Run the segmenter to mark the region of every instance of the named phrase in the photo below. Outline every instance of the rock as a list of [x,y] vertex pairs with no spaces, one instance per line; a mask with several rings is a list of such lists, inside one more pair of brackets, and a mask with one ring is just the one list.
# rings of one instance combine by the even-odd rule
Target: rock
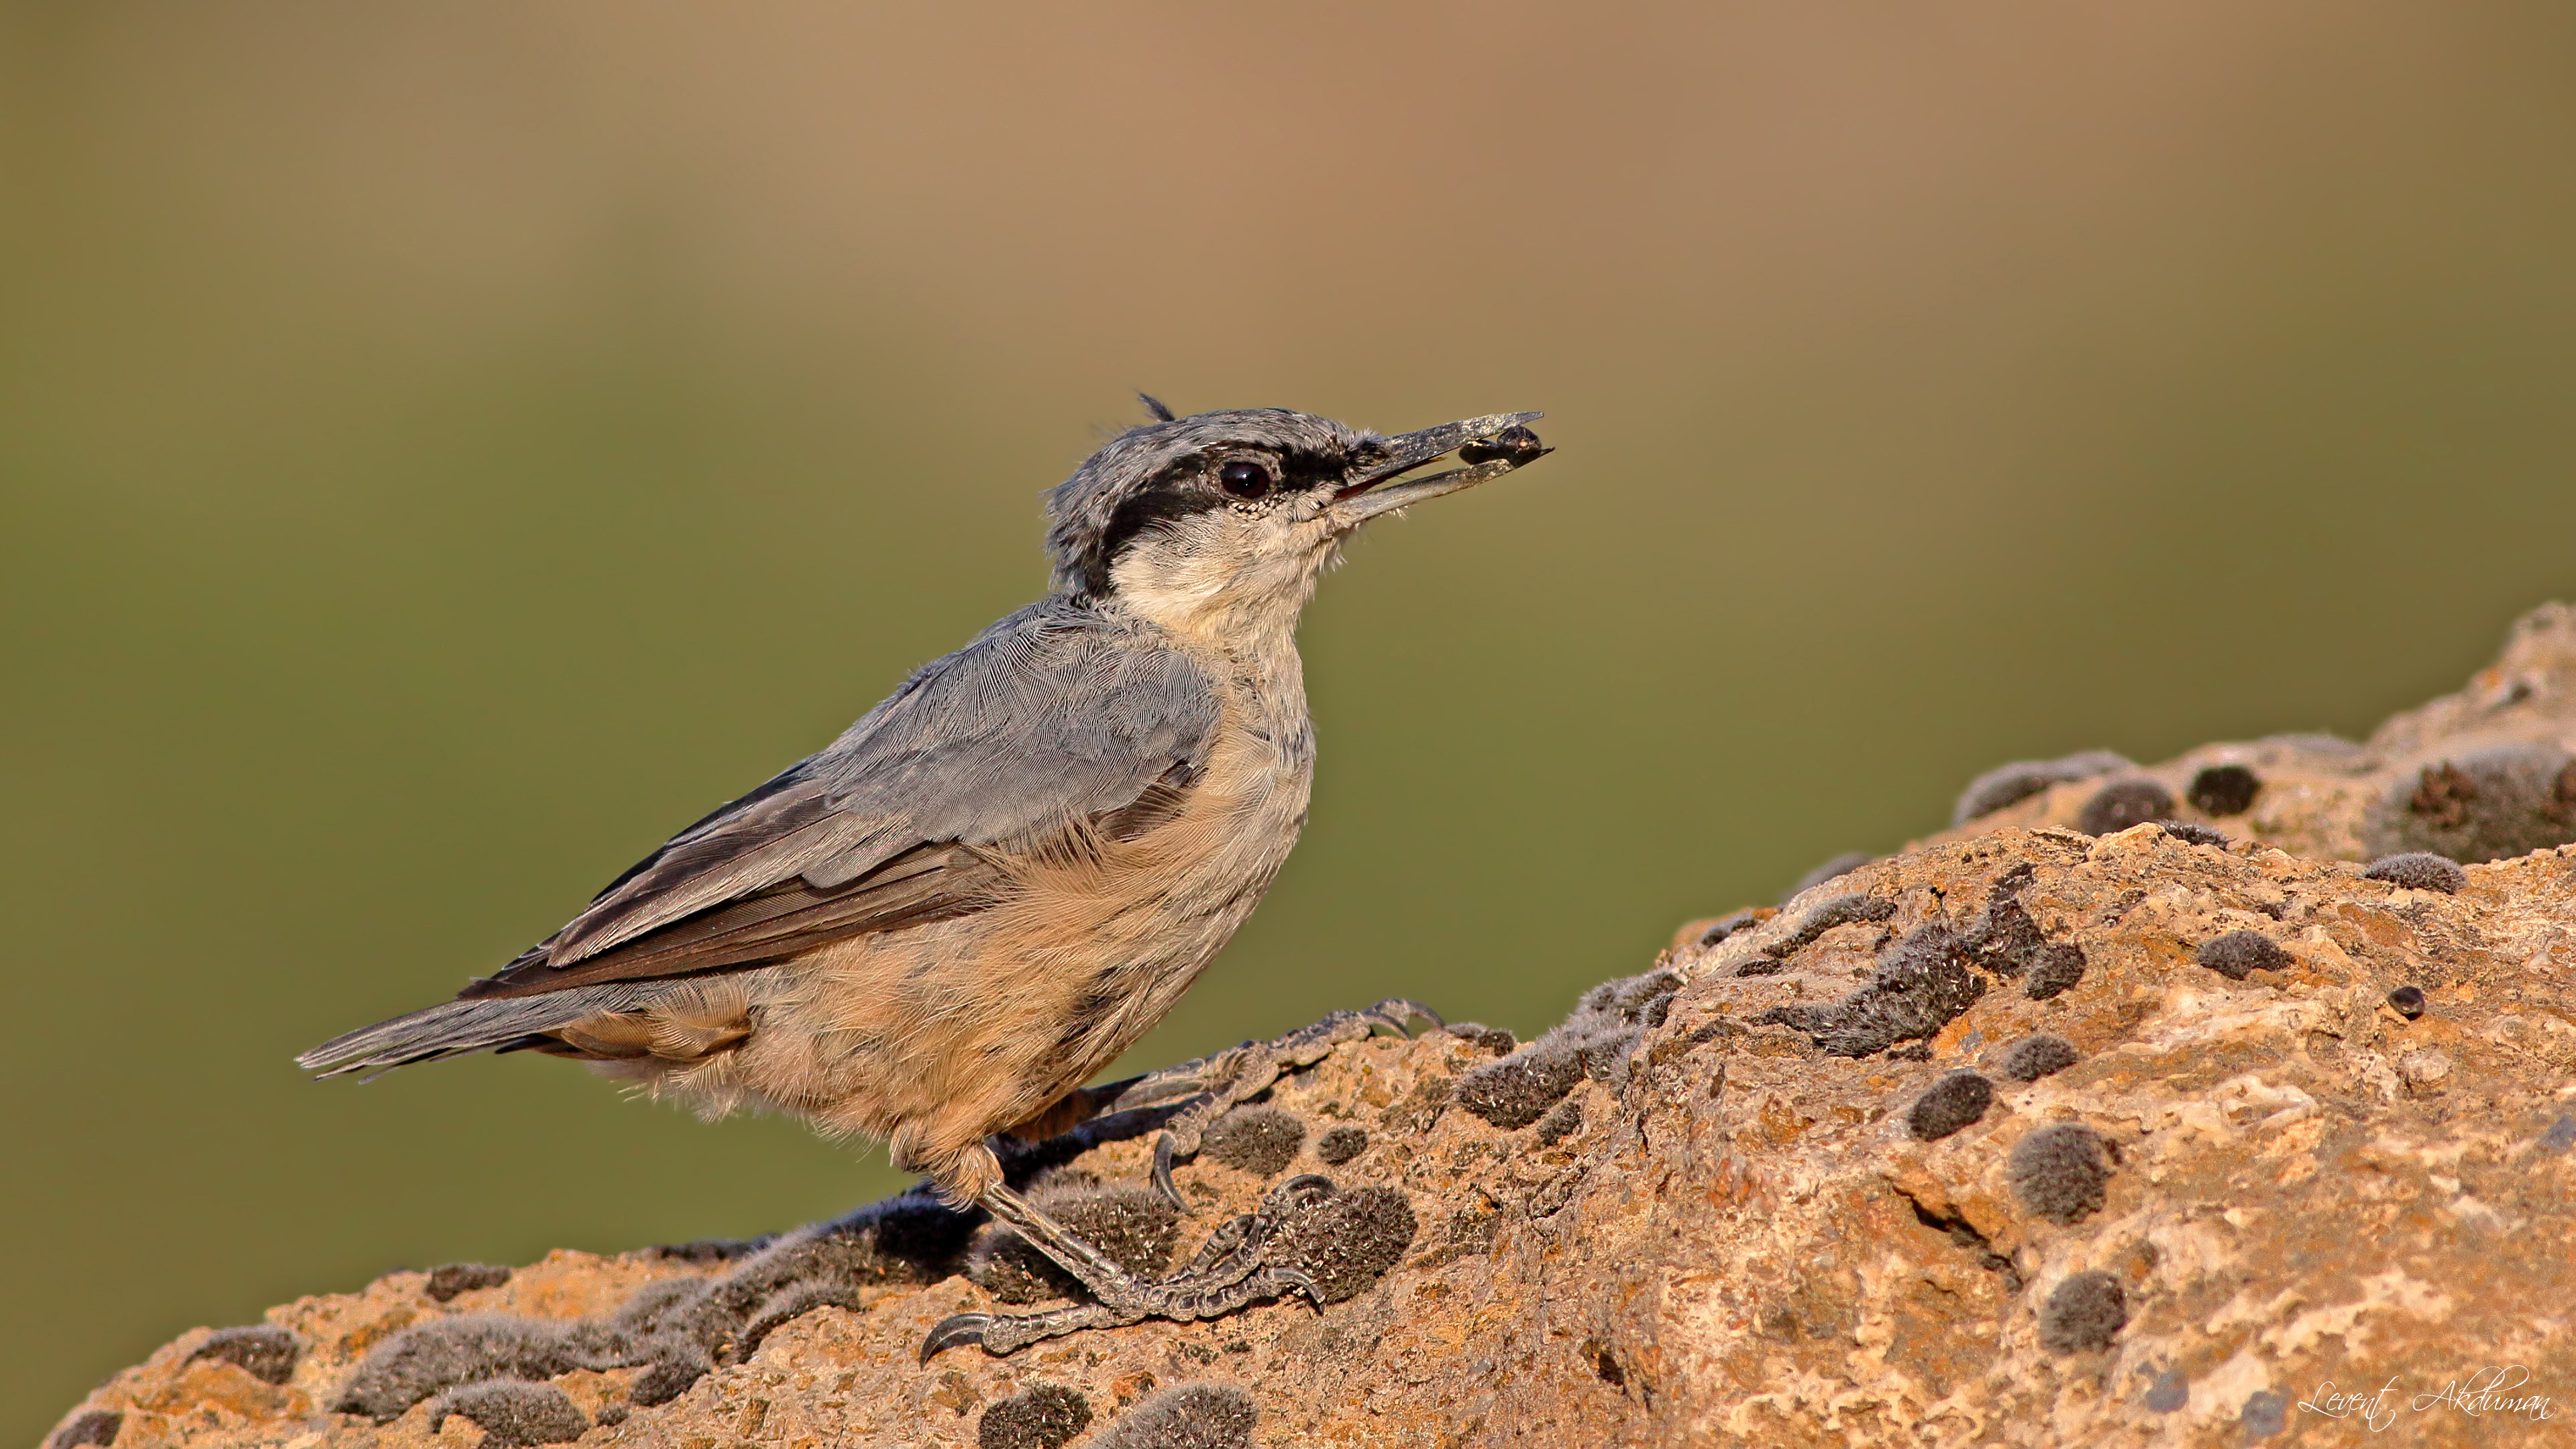
[[2165,798],[2184,823],[2223,823],[2228,838],[2312,858],[2361,861],[2422,851],[2467,865],[2576,842],[2576,605],[2551,603],[2514,623],[2501,656],[2460,692],[2391,718],[2361,744],[2314,733],[2200,747],[2161,764],[2139,767],[2102,752],[1991,770],[1974,783],[1946,840],[2007,828],[2054,827],[2096,833]]
[[[1317,1278],[1331,1304],[1270,1303],[1218,1320],[1083,1333],[997,1359],[968,1348],[917,1361],[925,1331],[955,1311],[1012,1311],[966,1275],[979,1223],[915,1192],[770,1241],[603,1257],[561,1252],[443,1304],[415,1271],[272,1309],[264,1333],[187,1333],[65,1414],[57,1445],[468,1445],[472,1409],[531,1442],[590,1423],[587,1444],[1686,1444],[2240,1443],[2309,1426],[2328,1385],[2378,1389],[2413,1440],[2553,1444],[2562,1426],[2490,1400],[2475,1420],[2431,1397],[2504,1363],[2528,1376],[2498,1396],[2576,1396],[2576,1339],[2554,1317],[2576,1291],[2576,1119],[2564,1093],[2576,1066],[2576,847],[2463,863],[2456,893],[2364,877],[2393,784],[2504,743],[2566,745],[2576,714],[2576,614],[2539,614],[2468,693],[2401,717],[2358,748],[2303,737],[2213,748],[2143,769],[2188,810],[2241,803],[2219,848],[2147,824],[2092,837],[2065,828],[2103,780],[2061,781],[1760,915],[1685,936],[1647,972],[1589,991],[1567,1022],[1506,1057],[1448,1033],[1347,1043],[1269,1092],[1332,1176],[1286,1179],[1301,1196],[1269,1251]],[[1134,1192],[1148,1180],[1151,1136],[1104,1121],[1013,1158],[1018,1180],[1075,1197]],[[1278,1184],[1205,1153],[1175,1170],[1191,1211],[1173,1227],[1172,1261],[1187,1261]],[[2201,946],[2242,931],[2280,949],[2279,964],[2233,976],[2197,964]],[[2233,763],[2259,780],[2203,782],[2200,773]],[[2361,1442],[2351,1422],[2309,1431]]]
[[1788,896],[1792,898],[1820,885],[1838,879],[1863,866],[1870,864],[1878,857],[1868,852],[1855,851],[1837,855],[1810,869],[1789,889]]
[[57,1428],[47,1441],[48,1449],[82,1449],[86,1446],[112,1445],[121,1428],[124,1414],[114,1410],[91,1410],[77,1413]]

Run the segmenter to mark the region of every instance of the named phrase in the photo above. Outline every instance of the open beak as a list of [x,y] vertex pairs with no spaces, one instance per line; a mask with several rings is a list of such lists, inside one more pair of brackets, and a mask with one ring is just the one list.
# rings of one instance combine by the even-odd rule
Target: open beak
[[[1544,415],[1539,411],[1478,417],[1380,440],[1375,450],[1354,460],[1349,480],[1336,493],[1329,512],[1344,531],[1382,514],[1487,482],[1553,451],[1543,446],[1525,424]],[[1402,475],[1456,451],[1468,465],[1407,481]]]

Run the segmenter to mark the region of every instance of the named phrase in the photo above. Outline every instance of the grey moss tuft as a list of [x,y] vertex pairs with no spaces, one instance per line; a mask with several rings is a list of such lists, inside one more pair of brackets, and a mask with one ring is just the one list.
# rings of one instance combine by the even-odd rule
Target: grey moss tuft
[[[1158,1277],[1168,1262],[1178,1234],[1179,1211],[1159,1193],[1148,1188],[1106,1188],[1082,1175],[1073,1175],[1033,1190],[1030,1201],[1128,1271],[1149,1278]],[[967,1255],[966,1277],[1004,1303],[1025,1304],[1079,1295],[1077,1280],[1011,1230],[997,1225],[987,1231]]]
[[1827,1006],[1790,1005],[1772,1008],[1754,1018],[1755,1024],[1777,1022],[1807,1033],[1816,1046],[1831,1055],[1853,1057],[1870,1055],[1904,1041],[1929,1038],[1976,1001],[1986,988],[1968,969],[1965,947],[1949,928],[1936,922],[1921,926],[1881,954],[1868,982],[1838,1002]]
[[1335,1190],[1329,1190],[1305,1203],[1278,1232],[1267,1251],[1268,1262],[1304,1271],[1317,1285],[1328,1303],[1340,1303],[1372,1287],[1399,1261],[1418,1233],[1419,1222],[1405,1194],[1391,1186],[1367,1185],[1345,1191]]
[[2233,980],[2243,980],[2254,971],[2286,971],[2294,962],[2284,949],[2260,933],[2252,930],[2239,930],[2226,933],[2203,943],[2194,954],[2198,964]]
[[1505,1055],[1516,1049],[1519,1040],[1507,1029],[1486,1026],[1480,1023],[1467,1022],[1449,1025],[1445,1029],[1447,1034],[1476,1046],[1497,1057]]
[[452,1387],[500,1378],[540,1381],[581,1368],[612,1368],[620,1356],[612,1334],[602,1328],[491,1315],[463,1315],[403,1329],[376,1347],[330,1407],[336,1412],[364,1414],[380,1424],[389,1423],[414,1405]]
[[1201,1152],[1224,1166],[1267,1178],[1283,1170],[1295,1159],[1306,1137],[1305,1123],[1291,1113],[1273,1106],[1249,1106],[1237,1108],[1209,1126],[1203,1135]]
[[1543,1146],[1550,1146],[1581,1129],[1584,1116],[1581,1101],[1570,1097],[1552,1108],[1538,1123],[1533,1134],[1534,1139]]
[[1328,1165],[1338,1166],[1359,1156],[1368,1147],[1368,1133],[1364,1127],[1346,1124],[1329,1129],[1317,1138],[1316,1153],[1319,1159]]
[[1764,909],[1746,908],[1717,919],[1701,931],[1693,943],[1703,949],[1716,946],[1737,932],[1767,919],[1769,913]]
[[1586,992],[1566,1021],[1500,1060],[1479,1066],[1460,1076],[1452,1101],[1503,1130],[1516,1130],[1537,1121],[1587,1076],[1617,1087],[1625,1084],[1628,1060],[1644,1030],[1661,1025],[1683,980],[1670,969],[1658,970],[1605,982]]
[[2249,809],[2261,790],[2261,781],[2249,768],[2235,763],[2207,766],[2196,773],[2186,790],[2186,797],[2196,809],[2215,817],[2225,817],[2240,814]]
[[1094,1416],[1087,1400],[1077,1391],[1058,1385],[1040,1383],[999,1401],[986,1410],[977,1424],[978,1449],[1057,1449],[1088,1428]]
[[443,1303],[451,1301],[465,1291],[504,1286],[513,1275],[513,1270],[503,1266],[468,1263],[455,1263],[434,1268],[429,1274],[423,1290],[434,1301]]
[[1097,1438],[1096,1449],[1249,1449],[1257,1415],[1250,1397],[1239,1389],[1221,1384],[1196,1383],[1177,1386],[1146,1397],[1130,1412],[1114,1422]]
[[1790,935],[1777,944],[1775,950],[1784,956],[1802,949],[1820,938],[1831,929],[1848,924],[1881,922],[1892,917],[1896,909],[1895,901],[1872,897],[1859,891],[1833,896],[1811,908]]
[[486,1449],[520,1449],[525,1446],[573,1442],[590,1429],[590,1422],[561,1390],[550,1385],[513,1380],[496,1380],[456,1388],[443,1395],[429,1413],[433,1431],[451,1415],[465,1417],[483,1430]]
[[2106,785],[2087,800],[2078,815],[2074,828],[2088,835],[2105,835],[2171,817],[2177,807],[2173,796],[2162,784],[2146,778],[2132,778]]
[[2169,1413],[2182,1408],[2189,1402],[2188,1380],[2177,1370],[2168,1368],[2158,1375],[2143,1397],[2145,1407],[2156,1413]]
[[255,1377],[275,1386],[288,1382],[305,1349],[300,1338],[288,1330],[272,1325],[263,1324],[219,1329],[188,1354],[188,1360],[213,1359],[234,1363]]
[[2031,1035],[2016,1042],[2005,1053],[2001,1067],[2003,1074],[2013,1080],[2026,1083],[2051,1075],[2075,1064],[2081,1058],[2075,1048],[2063,1038],[2045,1033]]
[[1952,1135],[1981,1120],[1993,1101],[1992,1083],[1978,1073],[1962,1070],[1944,1075],[1914,1101],[1907,1115],[1908,1129],[1917,1140],[1934,1141]]
[[2024,993],[2031,1000],[2048,1000],[2070,989],[2080,982],[2088,963],[2081,947],[2073,943],[2057,943],[2047,947],[2039,956],[2024,979]]
[[366,1356],[329,1407],[387,1423],[443,1391],[491,1380],[543,1381],[574,1370],[641,1369],[627,1391],[630,1404],[645,1408],[677,1398],[725,1356],[747,1357],[770,1330],[802,1313],[826,1306],[855,1307],[868,1287],[899,1281],[928,1284],[954,1272],[977,1218],[946,1208],[918,1189],[780,1237],[719,1276],[668,1279],[646,1285],[611,1315],[570,1321],[469,1314],[414,1324],[387,1337]]
[[2029,1211],[2062,1226],[2074,1224],[2103,1206],[2111,1170],[2106,1142],[2088,1126],[2068,1123],[2037,1129],[2017,1143],[2008,1159],[2007,1176],[2018,1198]]
[[2380,853],[2430,852],[2458,862],[2474,863],[2512,857],[2576,841],[2576,758],[2557,744],[2532,742],[2496,745],[2429,763],[2413,774],[2399,778],[2372,814],[2364,838]]
[[47,1442],[48,1449],[82,1449],[86,1446],[106,1446],[112,1444],[120,1431],[124,1416],[121,1410],[89,1410],[81,1413],[59,1428]]
[[2065,1353],[2109,1348],[2128,1319],[2124,1290],[2114,1275],[2099,1270],[2071,1274],[2053,1290],[2038,1312],[2040,1345],[2049,1352]]
[[2204,824],[2167,819],[2160,819],[2155,822],[2165,835],[2189,844],[2209,846],[2221,849],[2228,847],[2229,839],[2224,832]]
[[1557,1102],[1565,1098],[1584,1077],[1580,1043],[1570,1038],[1544,1038],[1497,1062],[1474,1069],[1463,1076],[1453,1097],[1457,1105],[1499,1128],[1512,1131],[1538,1120]]
[[2249,1396],[2240,1410],[2240,1424],[2248,1438],[2270,1437],[2281,1433],[2286,1426],[2290,1401],[2285,1394],[2264,1389]]
[[2061,783],[2069,783],[2136,768],[2131,760],[2110,751],[2087,751],[2052,760],[2016,761],[1992,769],[1973,779],[1956,802],[1951,823],[1955,827],[2007,807]]
[[2068,990],[2081,979],[2087,964],[2081,948],[2071,942],[2051,943],[2019,899],[2018,891],[2033,879],[2035,870],[2027,862],[2003,873],[1990,884],[1985,904],[1961,941],[1973,965],[1996,976],[2021,976],[2025,994],[2032,1000],[2047,1000]]
[[2383,856],[2370,862],[2363,872],[2364,877],[2407,888],[2455,894],[2466,886],[2467,878],[2462,866],[2446,857],[2429,852],[2415,851]]

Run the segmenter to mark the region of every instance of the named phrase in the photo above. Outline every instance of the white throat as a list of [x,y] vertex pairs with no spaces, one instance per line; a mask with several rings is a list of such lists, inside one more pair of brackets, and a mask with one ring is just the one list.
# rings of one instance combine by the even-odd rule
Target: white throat
[[1112,594],[1120,605],[1181,638],[1242,658],[1291,647],[1296,622],[1334,548],[1331,533],[1318,524],[1287,524],[1266,538],[1251,534],[1218,511],[1206,518],[1187,520],[1136,539],[1111,568]]

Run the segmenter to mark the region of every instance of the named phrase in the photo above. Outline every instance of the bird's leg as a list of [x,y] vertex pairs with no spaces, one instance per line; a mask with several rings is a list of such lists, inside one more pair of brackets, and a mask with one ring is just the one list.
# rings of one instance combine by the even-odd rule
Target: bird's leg
[[997,1184],[977,1200],[994,1217],[1083,1283],[1095,1301],[1030,1315],[958,1314],[939,1323],[923,1341],[922,1362],[946,1348],[972,1342],[999,1356],[1041,1340],[1089,1328],[1125,1326],[1148,1318],[1194,1321],[1218,1317],[1254,1303],[1301,1291],[1320,1307],[1323,1292],[1302,1270],[1263,1264],[1263,1252],[1278,1229],[1320,1189],[1330,1191],[1330,1180],[1307,1174],[1281,1184],[1267,1195],[1261,1208],[1220,1228],[1186,1269],[1168,1279],[1148,1282],[1126,1271],[1016,1192]]
[[[1028,1315],[958,1314],[935,1326],[921,1348],[922,1361],[949,1347],[972,1342],[999,1356],[1047,1338],[1092,1328],[1125,1326],[1148,1318],[1194,1321],[1218,1317],[1250,1304],[1301,1291],[1320,1307],[1322,1292],[1303,1271],[1262,1263],[1270,1238],[1330,1179],[1304,1174],[1273,1187],[1258,1210],[1219,1226],[1189,1265],[1168,1279],[1148,1283],[1123,1268],[998,1180],[975,1195],[976,1203],[1083,1284],[1095,1301]],[[1381,1027],[1401,1037],[1415,1020],[1441,1025],[1439,1014],[1415,1002],[1392,998],[1362,1011],[1341,1011],[1268,1042],[1247,1042],[1228,1051],[1084,1092],[1086,1116],[1106,1115],[1186,1099],[1157,1140],[1153,1178],[1163,1195],[1181,1204],[1170,1170],[1174,1158],[1195,1155],[1206,1127],[1227,1110],[1267,1089],[1286,1069],[1318,1063],[1337,1044],[1365,1039]]]
[[1174,1205],[1187,1209],[1170,1175],[1174,1160],[1196,1155],[1205,1129],[1228,1110],[1268,1089],[1287,1068],[1314,1065],[1340,1043],[1362,1040],[1381,1028],[1403,1037],[1415,1019],[1442,1026],[1441,1016],[1417,1002],[1390,998],[1362,1011],[1337,1010],[1312,1024],[1267,1042],[1246,1042],[1229,1050],[1145,1075],[1119,1087],[1116,1096],[1105,1101],[1102,1111],[1120,1111],[1185,1097],[1189,1099],[1164,1125],[1155,1147],[1152,1176],[1155,1186]]

